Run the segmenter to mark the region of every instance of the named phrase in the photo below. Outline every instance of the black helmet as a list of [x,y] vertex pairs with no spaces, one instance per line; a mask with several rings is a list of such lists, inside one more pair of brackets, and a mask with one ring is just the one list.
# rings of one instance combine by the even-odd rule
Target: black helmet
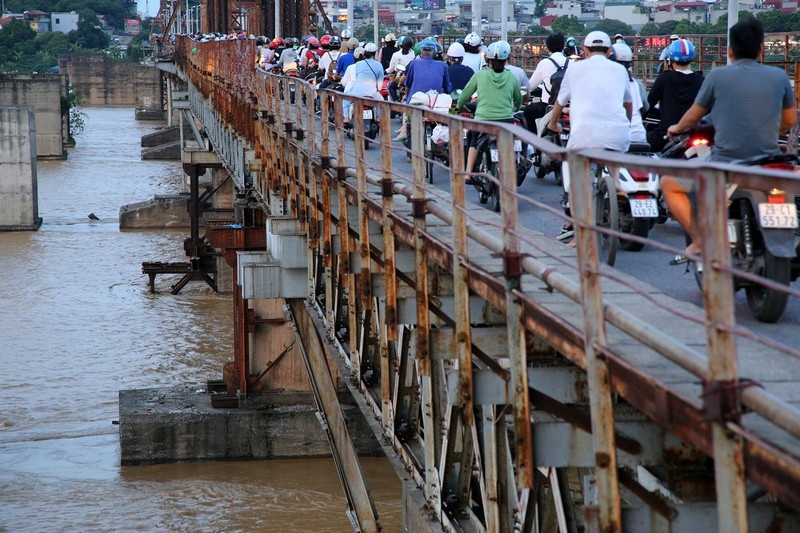
[[413,40],[411,37],[407,36],[402,36],[398,42],[398,46],[402,47],[407,46],[413,46]]
[[342,42],[341,37],[333,35],[335,36],[331,36],[330,43],[330,48],[334,49],[335,48],[339,48],[342,46]]

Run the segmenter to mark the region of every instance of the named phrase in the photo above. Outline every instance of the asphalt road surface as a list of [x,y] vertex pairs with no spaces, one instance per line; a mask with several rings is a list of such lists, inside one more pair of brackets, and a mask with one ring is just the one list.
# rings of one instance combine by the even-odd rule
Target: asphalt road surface
[[[685,265],[669,266],[669,260],[675,255],[646,245],[642,251],[632,252],[619,249],[614,267],[626,274],[639,279],[675,298],[702,306],[702,294],[691,273],[687,271]],[[782,317],[776,324],[763,324],[754,319],[748,307],[743,290],[735,294],[735,316],[738,324],[792,347],[800,346],[800,301],[792,296]],[[518,191],[543,204],[560,209],[562,189],[555,181],[552,174],[540,179],[535,178],[535,172],[532,168]],[[519,203],[520,222],[555,237],[563,223],[555,215],[524,202]],[[684,248],[684,234],[676,222],[669,220],[665,223],[656,225],[650,233],[650,238],[679,250]],[[411,164],[407,162],[402,143],[394,142],[393,169],[399,176],[411,176]],[[434,165],[434,185],[449,191],[449,175],[446,169]],[[367,163],[374,168],[380,168],[380,151],[374,148],[367,151]],[[478,204],[478,192],[468,186],[467,199]],[[392,121],[393,137],[401,119],[395,117]],[[353,148],[352,141],[348,141],[347,151],[352,153]],[[796,281],[792,286],[796,289],[800,286]]]

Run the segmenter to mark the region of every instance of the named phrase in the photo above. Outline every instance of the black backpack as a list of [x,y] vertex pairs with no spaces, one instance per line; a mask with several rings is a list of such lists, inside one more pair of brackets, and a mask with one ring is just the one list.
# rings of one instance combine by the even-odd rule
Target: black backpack
[[564,64],[559,66],[555,60],[550,57],[548,58],[558,69],[550,76],[550,82],[551,86],[549,92],[550,96],[548,104],[553,105],[556,101],[561,83],[565,75],[567,67],[570,61],[568,57],[565,61]]

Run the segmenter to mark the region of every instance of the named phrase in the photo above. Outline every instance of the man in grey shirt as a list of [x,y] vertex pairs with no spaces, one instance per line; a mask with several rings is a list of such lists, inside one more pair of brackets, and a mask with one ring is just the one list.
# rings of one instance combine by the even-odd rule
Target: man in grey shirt
[[[669,127],[667,133],[671,138],[692,128],[708,114],[716,130],[710,160],[729,161],[779,152],[778,136],[792,127],[795,121],[795,103],[793,89],[784,70],[759,64],[757,60],[763,49],[763,26],[757,19],[749,18],[739,22],[731,28],[728,53],[732,65],[715,68],[706,78],[693,104],[677,124]],[[698,254],[702,248],[691,215],[691,204],[687,195],[693,181],[664,176],[661,185],[671,213],[693,240],[683,255]],[[675,258],[674,264],[686,261]]]

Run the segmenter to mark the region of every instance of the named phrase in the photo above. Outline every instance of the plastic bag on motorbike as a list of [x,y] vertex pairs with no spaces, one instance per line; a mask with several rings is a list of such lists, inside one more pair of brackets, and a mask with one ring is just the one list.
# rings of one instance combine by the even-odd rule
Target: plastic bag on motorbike
[[433,129],[431,135],[431,139],[434,144],[441,145],[449,143],[449,126],[442,124],[437,124]]
[[409,102],[410,105],[422,105],[432,110],[445,113],[449,113],[453,98],[449,95],[440,93],[434,90],[431,90],[426,92],[419,91],[413,94]]

